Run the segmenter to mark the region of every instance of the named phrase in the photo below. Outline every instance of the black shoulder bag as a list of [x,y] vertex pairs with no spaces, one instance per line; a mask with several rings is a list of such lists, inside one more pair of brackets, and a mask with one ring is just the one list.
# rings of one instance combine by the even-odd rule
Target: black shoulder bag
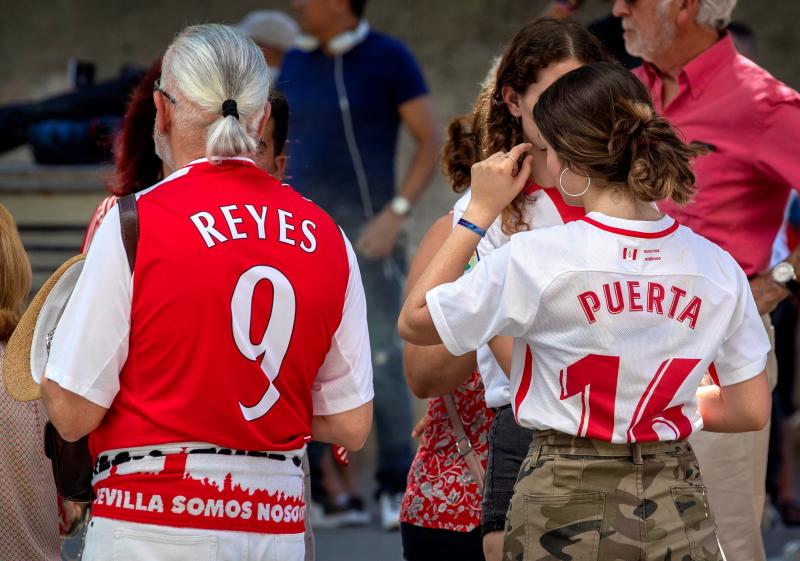
[[[93,464],[88,444],[88,435],[75,442],[69,442],[63,439],[52,424],[47,421],[44,432],[44,446],[46,456],[51,460],[54,478],[58,493],[65,499],[77,502],[93,502],[92,483]],[[121,233],[131,273],[133,273],[139,237],[138,224],[138,213],[134,194],[118,198]]]

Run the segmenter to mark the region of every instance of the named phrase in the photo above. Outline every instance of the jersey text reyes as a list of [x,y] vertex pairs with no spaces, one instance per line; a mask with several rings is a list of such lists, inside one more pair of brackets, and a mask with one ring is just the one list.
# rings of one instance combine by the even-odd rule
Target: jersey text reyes
[[[217,220],[211,212],[202,211],[194,214],[190,218],[209,249],[219,243],[224,243],[230,240],[248,239],[247,233],[239,230],[238,225],[246,220],[255,222],[258,239],[267,239],[266,230],[267,223],[268,207],[264,206],[258,208],[249,204],[244,204],[245,213],[235,205],[220,206],[217,218],[221,216],[222,220]],[[294,246],[299,244],[300,249],[308,253],[312,253],[316,250],[317,244],[314,234],[317,225],[310,220],[296,220],[291,212],[280,209],[275,209],[275,218],[278,223],[278,242]],[[224,234],[216,225],[223,220],[226,227]],[[298,222],[302,239],[298,239]]]

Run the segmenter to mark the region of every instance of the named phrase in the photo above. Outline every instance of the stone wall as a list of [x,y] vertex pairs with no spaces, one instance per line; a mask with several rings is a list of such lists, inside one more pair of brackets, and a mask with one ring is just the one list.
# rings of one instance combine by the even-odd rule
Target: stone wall
[[[186,24],[211,21],[236,22],[251,9],[262,8],[290,9],[288,0],[82,0],[54,0],[30,2],[0,0],[5,17],[0,20],[0,102],[57,91],[64,83],[66,60],[72,56],[97,62],[100,76],[111,76],[125,62],[147,64],[164,48],[174,33]],[[442,115],[468,102],[486,66],[487,60],[522,23],[536,16],[546,3],[541,0],[516,1],[506,0],[370,0],[366,15],[373,25],[405,40],[419,58],[429,79]],[[734,14],[736,20],[747,23],[755,29],[761,45],[760,62],[792,87],[800,87],[800,50],[796,47],[795,33],[800,15],[800,3],[796,0],[741,0]],[[581,17],[586,19],[610,9],[609,2],[590,0]]]
[[[250,10],[260,8],[289,9],[289,0],[54,0],[29,2],[0,0],[5,16],[0,22],[0,103],[22,98],[37,97],[60,91],[65,87],[66,61],[70,57],[97,62],[99,79],[114,75],[123,63],[149,64],[163,49],[174,34],[186,24],[204,22],[236,22]],[[437,114],[443,125],[453,115],[468,110],[491,58],[522,23],[538,15],[546,1],[477,0],[369,0],[366,17],[376,27],[404,39],[420,60],[433,94]],[[794,32],[800,19],[800,0],[778,0],[772,1],[740,0],[734,18],[752,26],[760,38],[760,63],[793,87],[800,87],[800,58]],[[424,226],[446,209],[451,196],[440,176],[418,213],[413,233],[424,231]],[[590,0],[580,16],[585,20],[606,13],[610,8],[610,2]],[[407,157],[409,142],[404,137],[400,159]]]

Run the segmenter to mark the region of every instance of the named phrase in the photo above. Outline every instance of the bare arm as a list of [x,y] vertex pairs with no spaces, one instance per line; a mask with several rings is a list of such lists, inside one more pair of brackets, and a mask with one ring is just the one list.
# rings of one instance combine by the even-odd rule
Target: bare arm
[[[414,395],[422,399],[444,395],[454,390],[467,380],[476,367],[476,353],[471,352],[459,357],[450,354],[443,345],[419,346],[404,342],[403,351],[404,370],[408,385]],[[452,230],[452,218],[448,214],[436,220],[421,241],[410,267],[406,292],[413,286]]]
[[[796,190],[800,189],[800,161],[797,157],[797,147],[800,142],[800,111],[796,102],[783,102],[772,107],[769,112],[760,123],[762,135],[754,147],[753,159],[761,172],[772,181],[791,187]],[[752,291],[759,313],[763,314],[771,312],[778,303],[791,294],[783,285],[774,282],[769,271],[753,278],[750,283]],[[786,260],[794,266],[796,274],[800,277],[800,246],[797,246]]]
[[[416,143],[416,147],[403,180],[398,190],[398,195],[403,197],[413,204],[417,201],[427,187],[437,164],[441,142],[441,135],[429,95],[423,95],[410,100],[399,106],[398,110],[402,120]],[[368,258],[377,259],[390,255],[405,218],[385,207],[368,223],[356,244],[357,249]]]
[[[772,312],[779,303],[791,294],[787,288],[773,280],[771,270],[755,277],[750,280],[750,285],[756,304],[759,313],[764,314]],[[786,261],[793,265],[797,274],[800,278],[800,245],[791,252]]]
[[771,405],[771,394],[765,370],[754,378],[735,384],[721,387],[713,385],[699,388],[697,394],[698,410],[703,417],[704,429],[710,432],[743,432],[760,430],[765,427],[770,417]]
[[[464,228],[458,228],[453,230],[419,279],[412,288],[403,306],[398,322],[398,329],[401,337],[408,342],[420,345],[438,345],[443,342],[437,331],[427,305],[426,296],[428,291],[442,284],[456,280],[462,273],[480,239],[476,234]],[[494,217],[490,217],[480,220],[470,214],[468,209],[465,217],[479,226],[485,228],[490,224]]]
[[372,400],[354,409],[336,414],[312,417],[312,430],[313,440],[323,442],[342,445],[349,450],[356,451],[362,448],[370,432],[373,410]]
[[99,425],[108,410],[96,404],[77,394],[63,388],[56,383],[43,376],[41,384],[42,399],[47,411],[48,417],[64,440],[74,442],[93,431]]
[[488,344],[496,360],[501,367],[506,376],[510,376],[513,347],[513,338],[506,336],[497,336]]
[[416,202],[425,190],[429,183],[438,161],[441,144],[441,133],[434,112],[430,95],[423,95],[410,100],[399,106],[398,111],[403,122],[416,142],[416,148],[413,155],[403,180],[398,190],[398,194],[409,200],[412,204]]
[[[463,272],[464,268],[477,246],[481,238],[469,229],[459,227],[453,230],[410,292],[404,304],[398,322],[398,327],[401,337],[409,342],[420,345],[441,344],[441,339],[436,329],[426,302],[426,293],[439,285],[456,280]],[[524,159],[521,169],[517,171],[516,162],[530,148],[530,144],[521,144],[514,147],[508,154],[498,153],[472,166],[472,195],[470,203],[464,215],[464,219],[484,229],[488,228],[503,209],[522,188],[530,174],[531,164],[530,155]]]

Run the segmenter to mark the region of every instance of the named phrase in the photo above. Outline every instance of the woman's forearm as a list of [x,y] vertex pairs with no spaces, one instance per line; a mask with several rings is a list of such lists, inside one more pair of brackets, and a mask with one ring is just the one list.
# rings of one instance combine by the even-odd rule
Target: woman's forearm
[[[481,237],[465,228],[458,227],[453,230],[419,279],[413,286],[403,306],[398,322],[398,329],[403,339],[416,345],[433,345],[441,343],[441,339],[435,327],[427,306],[426,296],[429,291],[439,285],[456,280],[462,275],[465,267],[475,250]],[[490,217],[483,226],[488,227],[494,217]]]
[[362,448],[370,432],[373,412],[373,403],[370,401],[356,408],[339,413],[324,416],[316,415],[312,417],[312,436],[315,441],[339,444],[350,450],[358,450]]
[[698,412],[703,416],[704,430],[711,432],[743,432],[761,430],[768,422],[771,409],[771,395],[766,373],[762,372],[758,376],[737,384],[721,387],[712,385],[700,387],[697,391]]
[[403,348],[404,370],[408,384],[413,394],[420,399],[424,399],[441,396],[453,391],[468,379],[476,367],[476,352],[471,352],[458,357],[449,353],[443,345],[425,346],[418,346],[406,343]]

